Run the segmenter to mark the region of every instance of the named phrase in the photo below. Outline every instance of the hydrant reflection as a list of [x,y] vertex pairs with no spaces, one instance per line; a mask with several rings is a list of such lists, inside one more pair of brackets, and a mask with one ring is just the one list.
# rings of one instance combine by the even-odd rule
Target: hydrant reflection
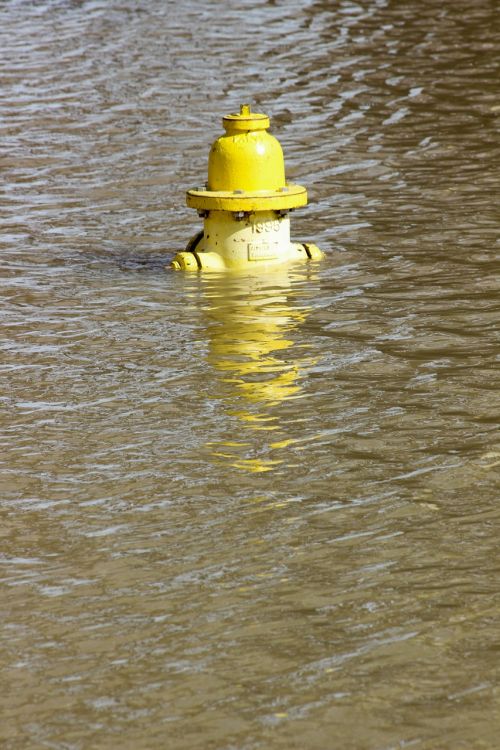
[[310,293],[311,272],[282,269],[267,274],[265,278],[259,275],[203,277],[209,342],[208,363],[221,373],[221,395],[227,405],[226,413],[237,418],[240,427],[236,430],[238,439],[226,439],[209,443],[210,451],[216,458],[229,460],[233,466],[251,471],[269,471],[284,462],[276,452],[297,440],[288,436],[284,438],[285,426],[276,407],[288,400],[301,398],[302,392],[302,376],[313,361],[302,348],[300,358],[294,350],[293,332],[307,319],[309,309],[301,295],[305,290],[300,283],[301,279],[307,282],[307,292]]

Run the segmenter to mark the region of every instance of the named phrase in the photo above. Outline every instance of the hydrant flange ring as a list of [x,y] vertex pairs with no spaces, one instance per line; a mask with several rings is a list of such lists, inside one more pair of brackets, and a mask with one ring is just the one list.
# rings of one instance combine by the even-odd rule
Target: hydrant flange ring
[[270,191],[241,192],[227,191],[213,191],[194,189],[188,190],[186,196],[186,206],[200,210],[219,210],[235,212],[240,211],[246,212],[276,210],[288,210],[307,205],[307,191],[305,187],[288,183],[286,190]]

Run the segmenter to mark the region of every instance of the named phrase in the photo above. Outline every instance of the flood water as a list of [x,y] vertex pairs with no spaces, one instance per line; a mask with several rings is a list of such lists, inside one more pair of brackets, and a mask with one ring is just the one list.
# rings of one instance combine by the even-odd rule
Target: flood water
[[[6,750],[268,750],[393,750],[494,750],[500,733],[500,579],[499,574],[498,291],[500,128],[500,12],[495,0],[337,0],[227,0],[147,0],[12,0],[0,3],[1,278],[0,675],[0,746]],[[244,102],[268,114],[285,151],[288,179],[307,186],[312,204],[292,215],[293,238],[317,242],[328,254],[321,264],[291,266],[260,276],[187,274],[168,270],[170,259],[200,227],[200,219],[184,205],[184,191],[204,183],[209,145],[221,132],[221,117]]]

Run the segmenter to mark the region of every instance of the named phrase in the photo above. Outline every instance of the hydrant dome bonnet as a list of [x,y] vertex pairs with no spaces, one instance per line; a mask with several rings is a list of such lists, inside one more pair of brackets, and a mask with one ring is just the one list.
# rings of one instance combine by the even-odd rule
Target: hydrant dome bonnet
[[207,190],[193,189],[187,191],[187,205],[198,210],[218,210],[251,212],[265,210],[290,210],[307,204],[307,192],[304,187],[286,183],[283,152],[279,141],[266,131],[270,124],[269,117],[264,114],[251,112],[249,105],[242,105],[239,114],[224,115],[223,122],[226,132],[213,143],[209,156]]
[[229,130],[217,139],[210,150],[208,168],[208,191],[229,191],[240,190],[246,192],[261,191],[267,193],[275,191],[285,187],[285,170],[283,152],[278,140],[271,135],[266,130],[234,131]]

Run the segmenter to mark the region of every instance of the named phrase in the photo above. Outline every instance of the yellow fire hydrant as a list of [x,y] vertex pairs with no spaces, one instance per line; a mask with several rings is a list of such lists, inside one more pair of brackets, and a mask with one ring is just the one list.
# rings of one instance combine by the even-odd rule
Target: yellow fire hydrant
[[267,115],[251,112],[250,105],[241,105],[240,113],[225,115],[222,122],[226,132],[216,140],[210,151],[206,189],[198,188],[187,190],[187,205],[195,209],[204,220],[204,228],[191,239],[184,252],[178,252],[171,264],[175,269],[220,271],[257,268],[301,260],[319,260],[323,255],[322,251],[313,243],[296,243],[290,241],[290,228],[289,211],[307,204],[307,192],[304,187],[286,182],[283,153],[279,141],[267,132],[271,122]]

